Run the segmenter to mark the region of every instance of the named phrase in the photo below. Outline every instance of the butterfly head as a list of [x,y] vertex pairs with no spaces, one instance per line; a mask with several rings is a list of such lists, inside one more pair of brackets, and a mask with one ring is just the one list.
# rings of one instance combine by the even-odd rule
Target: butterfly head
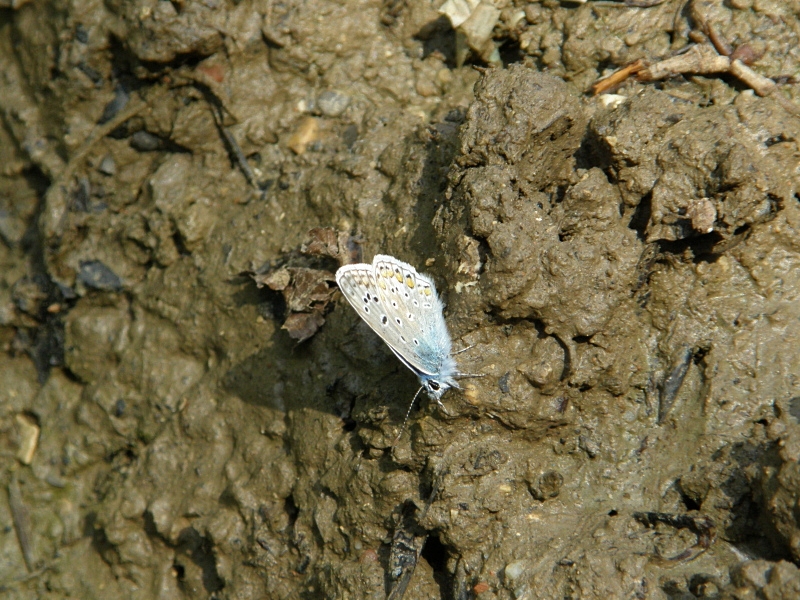
[[425,389],[430,398],[439,402],[441,397],[449,388],[460,388],[455,378],[458,373],[456,364],[452,357],[447,356],[440,368],[439,373],[431,375],[423,374],[418,374],[421,384]]

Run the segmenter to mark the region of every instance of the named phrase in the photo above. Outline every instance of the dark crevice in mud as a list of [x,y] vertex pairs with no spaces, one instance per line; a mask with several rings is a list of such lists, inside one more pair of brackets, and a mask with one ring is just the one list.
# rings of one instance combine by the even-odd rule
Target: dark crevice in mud
[[137,81],[142,84],[149,78],[157,79],[166,73],[185,67],[191,69],[207,58],[207,54],[196,52],[189,52],[175,55],[174,59],[164,62],[143,60],[131,53],[124,41],[113,35],[110,39],[113,56],[112,63],[115,73],[134,73],[139,77]]
[[681,492],[681,502],[686,510],[687,511],[699,511],[701,508],[701,504],[696,501],[684,492]]
[[29,355],[35,366],[40,384],[46,382],[50,371],[54,367],[63,366],[65,341],[64,326],[64,316],[74,304],[76,296],[72,290],[53,281],[48,275],[38,273],[29,277],[25,277],[17,281],[12,288],[12,300],[17,308],[37,321],[37,325],[33,327],[20,327],[16,330],[13,348],[17,351],[23,351]]
[[597,137],[598,136],[587,126],[580,143],[573,155],[576,170],[589,170],[593,168],[599,168],[604,172],[610,183],[617,183],[617,178],[615,172],[615,168],[612,157],[609,152],[606,143]]
[[111,451],[105,458],[106,463],[114,463],[114,470],[119,471],[132,464],[139,457],[133,447],[127,446]]
[[151,538],[158,540],[165,545],[174,549],[176,554],[176,564],[181,564],[177,562],[183,557],[187,558],[201,570],[203,586],[208,593],[216,593],[226,585],[216,570],[216,560],[213,550],[213,543],[192,527],[186,527],[178,535],[177,542],[173,545],[158,532],[152,512],[148,510],[142,515],[144,532]]
[[434,53],[439,53],[444,57],[446,65],[451,69],[456,66],[455,52],[456,48],[456,34],[446,17],[442,15],[426,24],[416,33],[414,37],[422,42],[423,50],[423,59]]
[[628,227],[636,232],[640,241],[645,241],[646,237],[645,232],[652,215],[652,192],[648,192],[640,201],[634,210],[629,222]]
[[550,200],[551,206],[554,206],[560,204],[564,201],[567,192],[570,186],[564,184],[560,184],[549,190],[546,189],[540,190],[546,193],[550,192]]
[[290,495],[285,499],[284,504],[284,511],[287,516],[288,521],[286,529],[291,530],[294,526],[298,517],[299,511],[292,495]]
[[724,241],[723,236],[715,231],[710,233],[698,235],[691,237],[678,240],[660,240],[657,242],[659,249],[659,254],[666,254],[674,256],[683,256],[687,250],[691,250],[693,262],[715,262],[722,253],[718,250],[720,243]]
[[36,368],[39,383],[43,384],[47,381],[51,369],[64,365],[64,329],[63,320],[59,315],[48,320],[39,327],[33,330],[33,339],[27,351],[33,361]]
[[209,539],[203,536],[193,527],[187,527],[180,532],[176,548],[176,564],[181,565],[177,561],[184,556],[193,562],[202,571],[202,582],[206,591],[212,594],[219,591],[225,587],[225,583],[219,575],[216,569],[216,560],[213,550],[213,544]]
[[421,551],[421,557],[425,559],[432,568],[434,579],[439,587],[442,600],[449,600],[454,598],[453,592],[454,584],[453,579],[447,570],[447,564],[449,553],[446,547],[440,540],[438,536],[430,533]]
[[98,526],[97,521],[97,515],[94,511],[86,515],[83,526],[83,534],[91,540],[91,545],[95,552],[103,558],[103,560],[110,564],[118,563],[118,553],[116,547],[109,541],[103,528]]
[[176,230],[172,235],[172,239],[178,252],[182,256],[188,256],[192,254],[188,249],[186,245],[183,237],[180,232],[181,231]]
[[351,418],[343,419],[343,424],[342,428],[344,432],[349,433],[355,431],[358,425],[357,421]]
[[522,62],[526,56],[522,52],[518,42],[511,40],[506,40],[499,48],[499,52],[502,63],[505,68],[512,64]]

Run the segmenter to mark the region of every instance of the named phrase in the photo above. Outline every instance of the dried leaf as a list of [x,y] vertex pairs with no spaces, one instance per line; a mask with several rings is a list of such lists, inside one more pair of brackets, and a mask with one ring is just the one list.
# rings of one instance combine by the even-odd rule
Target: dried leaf
[[309,230],[308,234],[309,238],[301,246],[300,251],[305,254],[309,255],[337,257],[340,253],[339,242],[337,233],[333,228],[327,227],[320,227]]
[[321,270],[304,268],[289,268],[292,274],[292,284],[283,291],[289,310],[293,312],[309,311],[316,302],[327,303],[332,293],[327,281],[333,281],[334,277],[330,272]]
[[292,277],[291,272],[286,268],[281,268],[279,270],[262,274],[257,274],[251,275],[259,288],[263,287],[265,285],[276,291],[281,291],[287,288],[290,284]]
[[320,311],[315,310],[314,312],[299,312],[291,313],[287,318],[282,328],[286,330],[291,337],[299,342],[303,342],[313,336],[319,328],[323,325],[325,320]]

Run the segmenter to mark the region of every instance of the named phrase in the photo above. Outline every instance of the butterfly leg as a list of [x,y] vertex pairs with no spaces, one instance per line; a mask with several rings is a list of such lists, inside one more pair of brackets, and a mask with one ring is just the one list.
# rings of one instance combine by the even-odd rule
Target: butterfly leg
[[472,344],[460,350],[451,353],[451,356],[454,356],[460,354],[469,350],[475,347],[476,345],[477,344]]
[[439,399],[435,399],[437,403],[445,414],[445,415],[449,416],[453,416],[446,408],[444,404]]

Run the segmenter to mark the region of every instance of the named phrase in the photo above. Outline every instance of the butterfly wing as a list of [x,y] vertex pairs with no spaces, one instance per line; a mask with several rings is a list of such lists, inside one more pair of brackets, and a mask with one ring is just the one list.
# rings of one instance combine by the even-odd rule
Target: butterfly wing
[[345,297],[359,315],[381,338],[385,339],[380,319],[382,311],[380,306],[380,300],[377,293],[377,285],[373,271],[372,266],[368,264],[351,264],[339,268],[336,273],[336,282]]
[[409,265],[390,256],[376,254],[372,265],[358,264],[342,266],[336,273],[336,281],[345,297],[366,323],[381,337],[404,364],[419,375],[439,375],[443,364],[450,354],[450,340],[442,312],[442,306],[432,281]]
[[[450,354],[450,340],[443,314],[443,307],[431,279],[419,273],[408,264],[386,255],[375,255],[372,265],[380,304],[384,309],[380,320],[383,327],[388,328],[391,334],[384,338],[399,358],[419,374],[438,376]],[[383,315],[387,321],[384,325]]]

